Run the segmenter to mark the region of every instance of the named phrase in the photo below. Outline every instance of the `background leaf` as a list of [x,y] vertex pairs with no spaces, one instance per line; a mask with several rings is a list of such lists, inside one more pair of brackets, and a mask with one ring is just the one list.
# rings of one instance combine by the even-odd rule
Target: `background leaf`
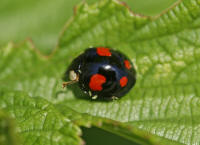
[[[1,18],[0,25],[0,46],[5,44],[9,41],[13,41],[15,42],[21,41],[30,36],[33,40],[35,45],[41,50],[46,53],[49,53],[56,45],[59,33],[65,23],[73,14],[73,10],[74,6],[83,0],[59,0],[55,1],[51,0],[42,0],[38,1],[30,0],[29,1],[23,0],[0,0],[0,20]],[[141,0],[124,0],[133,10],[142,14],[153,15],[157,14],[167,8],[177,0],[155,0],[151,1]],[[86,0],[87,2],[92,3],[99,1],[97,0]]]
[[16,120],[19,127],[18,131],[23,138],[23,144],[27,145],[31,145],[35,144],[40,145],[45,145],[43,144],[49,145],[53,144],[56,145],[60,145],[69,144],[74,145],[81,144],[81,139],[79,138],[80,132],[79,128],[70,122],[70,120],[62,115],[54,109],[52,105],[43,99],[39,98],[31,98],[25,94],[20,92],[14,92],[12,93],[1,93],[0,106],[3,109],[9,112],[9,114],[13,116]]
[[16,132],[15,126],[13,121],[10,117],[9,118],[7,114],[0,110],[0,145],[19,145],[19,137],[18,139],[16,138],[20,136],[17,135]]
[[0,37],[0,44],[4,44],[10,41],[22,41],[27,37],[31,37],[37,46],[41,48],[45,52],[49,52],[53,47],[54,49],[60,30],[66,21],[73,13],[73,6],[82,0],[72,0],[74,1],[66,0],[59,0],[55,1],[51,0],[50,1],[46,0],[37,1],[31,0],[28,1],[24,0],[1,0],[0,5],[0,28],[1,32]]

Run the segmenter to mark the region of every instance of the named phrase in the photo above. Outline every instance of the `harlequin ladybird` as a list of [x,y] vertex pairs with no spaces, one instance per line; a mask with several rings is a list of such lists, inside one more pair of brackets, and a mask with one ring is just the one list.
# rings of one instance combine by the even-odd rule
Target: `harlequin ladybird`
[[134,85],[136,81],[136,72],[133,65],[129,59],[125,55],[118,51],[103,47],[99,47],[95,48],[90,48],[86,49],[84,53],[75,58],[69,67],[65,74],[64,79],[66,82],[63,83],[63,87],[74,82],[78,82],[80,89],[86,93],[93,99],[99,98],[116,99],[121,97],[125,95]]

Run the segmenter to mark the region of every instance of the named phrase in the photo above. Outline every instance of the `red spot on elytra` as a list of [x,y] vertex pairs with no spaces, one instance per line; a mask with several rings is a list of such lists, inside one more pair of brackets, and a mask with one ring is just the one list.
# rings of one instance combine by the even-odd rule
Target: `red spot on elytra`
[[126,61],[125,59],[124,64],[127,69],[130,69],[131,67],[131,65],[129,61],[127,59]]
[[103,75],[99,74],[94,74],[90,79],[89,86],[91,90],[96,91],[101,91],[102,89],[102,83],[103,85],[106,81],[106,79]]
[[102,47],[98,47],[97,50],[97,54],[100,56],[111,56],[111,53],[109,49],[107,48]]
[[126,78],[125,76],[121,78],[120,81],[120,85],[121,87],[125,87],[126,86],[128,81],[127,76]]

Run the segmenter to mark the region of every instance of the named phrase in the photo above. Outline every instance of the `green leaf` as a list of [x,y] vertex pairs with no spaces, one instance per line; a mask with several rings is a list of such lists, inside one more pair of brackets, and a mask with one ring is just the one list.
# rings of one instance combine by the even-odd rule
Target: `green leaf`
[[73,54],[77,55],[82,49],[91,46],[109,46],[125,52],[131,58],[137,69],[137,81],[136,85],[132,91],[120,100],[108,103],[83,100],[75,98],[61,103],[81,113],[87,113],[93,116],[99,116],[127,123],[133,126],[162,137],[182,143],[189,144],[199,144],[200,140],[199,131],[199,90],[199,60],[200,50],[199,32],[200,0],[184,0],[167,12],[159,17],[149,18],[151,17],[143,17],[133,14],[115,1],[102,1],[95,5],[89,6],[86,4],[80,5],[76,15],[73,20],[66,28],[60,40],[60,49],[57,54],[61,59],[68,58],[73,58]]
[[0,90],[6,91],[10,91],[15,90],[27,92],[30,96],[44,96],[47,100],[54,99],[58,99],[54,97],[58,94],[56,93],[63,90],[61,84],[62,80],[60,79],[61,77],[61,73],[57,72],[59,71],[55,69],[55,64],[51,63],[52,62],[47,59],[47,57],[41,55],[36,48],[33,47],[31,42],[30,41],[26,41],[18,45],[14,45],[13,43],[10,43],[6,46],[0,49],[0,71],[1,69],[0,78]]
[[[1,49],[0,58],[0,90],[8,91],[19,90],[27,92],[31,97],[42,96],[50,102],[57,106],[65,106],[74,110],[79,114],[80,118],[76,118],[72,115],[67,117],[80,125],[84,125],[88,123],[94,125],[99,122],[92,117],[100,117],[101,122],[106,124],[99,127],[120,135],[138,143],[153,144],[166,144],[165,139],[175,144],[181,143],[188,144],[199,144],[200,140],[199,131],[199,89],[199,67],[200,43],[199,38],[200,32],[199,28],[200,24],[200,0],[186,0],[180,1],[164,14],[156,17],[143,17],[130,11],[123,5],[117,1],[113,0],[103,0],[93,5],[88,5],[84,3],[77,6],[76,10],[76,14],[67,24],[60,38],[57,50],[48,58],[41,55],[31,46],[31,42],[27,41],[18,46],[11,44]],[[137,70],[137,82],[135,87],[125,96],[119,100],[111,102],[101,102],[88,100],[80,93],[76,89],[75,94],[71,89],[62,90],[62,77],[67,67],[75,57],[85,50],[88,46],[108,46],[125,52],[131,59],[135,65]],[[38,105],[38,98],[31,98],[31,102],[36,101]],[[147,133],[151,133],[149,138],[144,138]],[[89,120],[84,114],[89,113]],[[62,108],[56,107],[62,112]],[[107,122],[107,119],[115,120]],[[55,112],[55,107],[51,111]],[[152,141],[155,137],[157,141]],[[30,99],[28,96],[24,97]]]
[[154,145],[158,144],[163,145],[178,145],[181,143],[176,142],[166,139],[150,134],[144,131],[142,131],[136,127],[130,125],[126,123],[123,123],[108,119],[94,116],[89,115],[84,113],[82,114],[76,112],[72,110],[70,111],[65,111],[70,109],[64,105],[60,105],[60,104],[56,106],[62,113],[65,117],[66,116],[71,119],[74,123],[79,125],[82,126],[90,128],[92,126],[98,127],[110,132],[124,137],[135,143],[143,145]]
[[[61,78],[56,78],[57,69],[53,71],[54,66],[52,62],[39,54],[36,53],[37,51],[30,47],[30,43],[31,42],[27,41],[18,46],[13,46],[13,44],[10,44],[6,47],[0,49],[1,53],[1,67],[2,73],[0,73],[1,82],[0,90],[5,90],[2,92],[12,92],[12,90],[23,90],[29,93],[33,98],[29,98],[29,96],[23,93],[10,93],[6,93],[0,96],[1,99],[0,104],[0,108],[10,112],[13,117],[16,118],[17,122],[20,127],[22,126],[24,130],[30,130],[29,124],[22,124],[21,119],[27,118],[26,115],[27,114],[33,115],[28,112],[37,112],[49,103],[40,98],[34,96],[42,94],[50,101],[55,102],[59,102],[69,98],[68,97],[72,96],[72,92],[69,90],[63,91]],[[145,144],[160,144],[160,140],[164,141],[158,137],[149,134],[141,131],[136,128],[129,125],[122,124],[118,122],[109,120],[102,118],[96,118],[75,112],[71,109],[63,105],[57,105],[59,110],[63,113],[65,117],[73,121],[73,123],[83,126],[93,125],[98,127],[123,136],[135,142]],[[22,113],[23,115],[25,110],[29,111],[23,116],[19,117],[11,112],[19,112],[20,116]],[[5,102],[8,102],[9,106],[14,105],[20,108],[15,107],[13,108],[6,107]],[[36,106],[42,106],[37,108],[32,107],[29,103],[32,103]],[[35,119],[31,117],[27,121],[33,120],[33,124],[38,118]],[[32,143],[32,138],[35,139],[35,135],[28,138]],[[22,136],[26,142],[27,136],[22,135]],[[30,102],[28,103],[22,104],[23,100]],[[35,127],[39,127],[41,128],[40,124],[36,124]],[[43,142],[48,142],[48,138],[44,139]],[[55,110],[54,106],[50,111],[54,111]],[[169,144],[173,144],[169,141],[165,141]],[[35,114],[41,116],[40,112]],[[55,91],[51,91],[51,86],[52,88]],[[18,102],[14,104],[10,104],[14,102]],[[52,66],[52,71],[49,71]],[[37,67],[37,70],[32,69]],[[47,103],[41,103],[41,101],[45,102]],[[54,77],[50,74],[53,73]],[[51,121],[52,117],[48,120]],[[19,107],[23,105],[23,108]],[[1,105],[1,101],[3,102]],[[113,129],[113,125],[115,126]]]
[[67,118],[63,116],[48,102],[43,99],[39,98],[31,98],[27,95],[21,92],[13,92],[11,93],[1,93],[0,96],[1,97],[0,102],[0,108],[4,109],[5,110],[16,119],[17,125],[19,126],[18,131],[18,132],[23,138],[23,144],[26,145],[34,145],[32,144],[42,145],[46,144],[47,145],[62,145],[66,144],[73,145],[78,145],[82,142],[80,138],[79,137],[80,133],[80,129],[75,125]]
[[13,120],[12,118],[11,120],[11,118],[7,116],[7,114],[0,110],[0,145],[18,145],[19,141],[19,139],[17,139],[18,135],[17,136],[15,126]]

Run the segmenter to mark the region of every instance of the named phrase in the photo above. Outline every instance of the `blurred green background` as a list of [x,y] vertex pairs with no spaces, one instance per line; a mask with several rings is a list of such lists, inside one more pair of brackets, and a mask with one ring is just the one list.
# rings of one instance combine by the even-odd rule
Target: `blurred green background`
[[[73,9],[75,5],[83,0],[42,0],[38,1],[32,0],[1,0],[0,3],[0,46],[4,45],[9,41],[17,42],[23,40],[28,37],[32,38],[37,48],[38,48],[44,52],[50,52],[51,49],[55,47],[59,34],[61,30],[66,22],[73,14]],[[144,15],[153,16],[158,14],[173,4],[177,0],[121,0],[126,2],[129,6],[135,13],[139,13]],[[90,4],[95,2],[99,0],[85,0]]]
[[[59,34],[67,20],[73,15],[73,9],[75,5],[82,1],[80,0],[42,0],[38,1],[32,0],[1,0],[0,3],[0,46],[5,45],[10,41],[19,42],[23,40],[28,37],[32,39],[36,47],[40,49],[43,53],[49,53],[56,45],[58,38]],[[87,144],[88,145],[132,145],[133,143],[126,140],[121,137],[112,134],[101,130],[96,128],[89,129],[83,128],[83,137]],[[126,2],[129,6],[135,13],[139,13],[144,15],[153,16],[157,15],[172,5],[177,0],[121,0]],[[90,4],[91,4],[99,0],[85,0]]]

